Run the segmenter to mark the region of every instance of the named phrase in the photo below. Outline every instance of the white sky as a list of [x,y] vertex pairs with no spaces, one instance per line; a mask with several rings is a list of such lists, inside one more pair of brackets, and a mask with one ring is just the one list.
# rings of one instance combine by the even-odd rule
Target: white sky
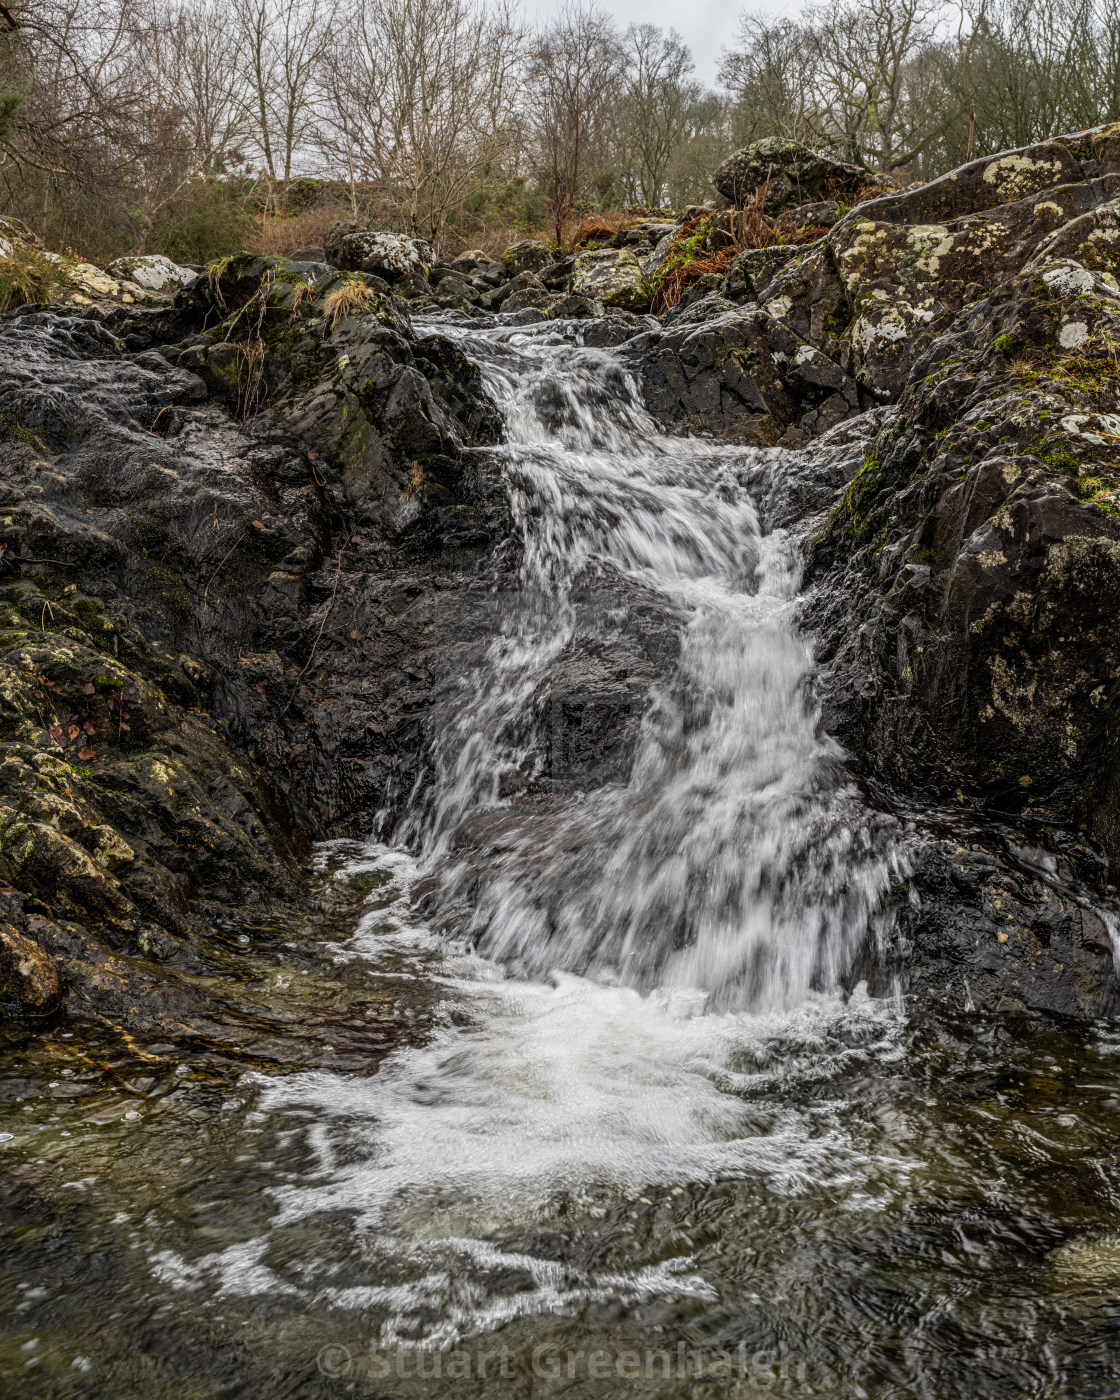
[[[602,8],[613,14],[622,29],[632,23],[650,22],[665,28],[676,28],[690,47],[696,64],[695,77],[714,85],[720,50],[729,44],[734,35],[740,10],[772,14],[790,12],[798,7],[794,0],[706,0],[600,0]],[[526,11],[530,18],[546,19],[556,7],[555,0],[526,0]]]

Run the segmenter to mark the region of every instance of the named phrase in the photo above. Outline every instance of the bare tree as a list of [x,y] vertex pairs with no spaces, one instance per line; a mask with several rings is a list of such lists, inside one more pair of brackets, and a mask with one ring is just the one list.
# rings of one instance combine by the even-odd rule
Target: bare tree
[[548,201],[555,240],[562,243],[584,192],[606,129],[612,96],[619,83],[626,59],[610,17],[592,5],[581,7],[569,2],[532,47],[526,85],[526,106],[537,153],[539,180]]
[[227,0],[212,0],[211,4],[167,6],[160,0],[149,0],[142,56],[158,88],[158,101],[180,114],[190,144],[193,167],[201,173],[221,173],[242,161],[249,128],[251,94],[245,81],[237,25]]
[[270,179],[290,180],[296,154],[310,138],[314,123],[315,78],[323,55],[328,46],[334,11],[333,0],[233,0],[242,75],[250,95],[248,107],[251,133]]
[[624,37],[625,70],[623,74],[621,112],[629,158],[628,181],[632,194],[649,208],[659,205],[666,194],[666,180],[670,163],[685,134],[690,113],[703,88],[687,76],[694,66],[690,51],[674,29],[666,33],[653,24],[630,26]]
[[740,19],[737,47],[725,55],[719,74],[721,83],[732,93],[733,105],[731,116],[734,137],[740,145],[772,135],[800,141],[820,140],[823,135],[819,119],[818,98],[813,68],[812,37],[804,24],[785,18],[769,22],[758,16],[745,14]]
[[358,0],[323,66],[324,118],[320,144],[329,156],[343,163],[353,192],[358,181],[376,183],[395,204],[398,216],[409,230],[440,240],[452,211],[462,203],[474,185],[497,165],[511,145],[524,34],[510,7],[485,11],[463,0]]
[[946,10],[939,0],[834,0],[833,4],[808,11],[811,48],[827,131],[849,159],[886,172],[911,163],[934,132],[926,109],[910,102],[909,78],[917,58],[934,42],[939,22]]

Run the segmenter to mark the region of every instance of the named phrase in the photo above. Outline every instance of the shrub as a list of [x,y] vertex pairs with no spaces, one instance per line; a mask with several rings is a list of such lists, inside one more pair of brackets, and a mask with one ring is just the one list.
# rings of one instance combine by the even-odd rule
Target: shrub
[[4,237],[0,242],[0,249],[6,245],[8,251],[0,256],[0,311],[7,311],[18,305],[49,301],[55,291],[65,283],[71,263],[68,259],[53,255],[13,237]]
[[188,184],[160,210],[153,220],[148,241],[150,250],[162,253],[180,263],[204,264],[248,246],[258,222],[246,207],[236,183],[218,178],[201,178]]

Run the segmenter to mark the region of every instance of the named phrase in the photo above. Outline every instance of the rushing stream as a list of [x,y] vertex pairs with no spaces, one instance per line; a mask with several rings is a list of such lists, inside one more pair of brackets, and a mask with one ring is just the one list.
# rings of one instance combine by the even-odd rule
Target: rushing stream
[[[20,1063],[5,1063],[0,1139],[24,1179],[68,1211],[65,1241],[4,1254],[0,1285],[27,1322],[0,1357],[13,1396],[193,1397],[447,1394],[701,1396],[765,1393],[831,1397],[1116,1396],[1120,1355],[1120,1038],[1109,1030],[949,1019],[916,1032],[886,980],[873,996],[858,979],[859,956],[888,933],[887,891],[907,875],[906,824],[870,806],[817,717],[811,642],[798,630],[800,534],[812,521],[776,528],[774,504],[802,464],[796,454],[659,437],[616,356],[576,345],[555,326],[453,333],[482,368],[508,422],[502,465],[522,543],[517,584],[500,596],[501,630],[462,691],[392,844],[333,843],[320,853],[327,880],[373,886],[356,927],[336,941],[339,965],[393,969],[400,997],[440,1001],[432,1035],[391,1055],[375,1074],[249,1075],[232,1098],[173,1091],[143,1114],[84,1117]],[[680,640],[651,693],[633,696],[635,746],[627,777],[594,786],[560,773],[550,677],[577,646],[606,659],[636,607],[660,609]],[[605,583],[597,611],[580,601],[589,577]]]

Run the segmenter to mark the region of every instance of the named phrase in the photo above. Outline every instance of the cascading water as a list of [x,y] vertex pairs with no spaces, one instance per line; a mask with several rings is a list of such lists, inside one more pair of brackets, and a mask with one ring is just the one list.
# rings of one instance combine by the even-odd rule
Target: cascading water
[[834,742],[821,732],[810,688],[811,648],[796,628],[800,549],[785,529],[762,533],[755,498],[789,453],[739,450],[659,435],[629,377],[609,353],[575,347],[548,332],[465,336],[466,348],[483,366],[508,423],[507,480],[525,549],[517,590],[506,598],[503,630],[465,689],[455,721],[436,747],[433,778],[407,833],[429,863],[438,861],[449,894],[459,874],[447,851],[462,820],[497,803],[503,776],[540,766],[546,718],[527,724],[526,715],[547,715],[547,669],[573,643],[576,621],[573,593],[590,570],[615,574],[664,600],[680,618],[680,663],[650,700],[629,782],[592,792],[557,816],[544,840],[537,828],[512,843],[512,856],[487,873],[469,911],[469,929],[486,955],[538,977],[560,967],[645,988],[662,985],[702,992],[710,1008],[795,1005],[812,988],[834,989],[856,945],[868,937],[896,855],[877,818],[860,803]]
[[[856,1062],[896,1054],[894,1007],[837,990],[855,948],[872,936],[896,852],[895,833],[861,804],[836,744],[821,732],[810,686],[812,649],[796,628],[799,544],[787,531],[762,532],[757,498],[790,455],[658,436],[621,364],[608,353],[576,347],[550,329],[462,336],[506,414],[505,474],[524,548],[517,587],[502,597],[503,624],[436,748],[405,832],[418,857],[394,856],[399,903],[366,919],[350,949],[375,954],[391,939],[427,938],[407,904],[413,875],[437,876],[436,903],[461,911],[462,936],[444,964],[451,1023],[423,1048],[398,1052],[370,1079],[313,1074],[264,1086],[262,1106],[313,1114],[320,1172],[277,1191],[282,1228],[325,1210],[350,1212],[370,1231],[368,1247],[399,1280],[402,1259],[415,1259],[412,1282],[330,1292],[335,1305],[374,1310],[386,1339],[440,1343],[518,1315],[570,1311],[592,1297],[707,1297],[711,1287],[691,1270],[688,1252],[623,1277],[562,1269],[528,1244],[514,1252],[493,1243],[563,1211],[597,1210],[621,1193],[750,1175],[780,1194],[869,1179],[885,1166],[871,1163],[840,1123],[756,1102],[779,1086],[828,1079]],[[548,670],[589,626],[575,603],[580,580],[592,572],[618,578],[670,608],[681,637],[678,659],[647,704],[629,780],[555,798],[545,820],[518,825],[519,805],[501,798],[504,778],[540,772],[547,741]],[[458,833],[491,817],[507,823],[500,853],[465,855]],[[528,1271],[533,1283],[509,1300],[485,1282],[498,1266]],[[595,641],[606,644],[626,618],[608,608]]]
[[[322,849],[324,912],[314,925],[253,923],[241,938],[272,945],[239,976],[276,976],[270,1017],[292,1029],[308,996],[334,996],[328,960],[338,961],[341,1010],[322,1020],[362,1046],[394,1046],[370,1074],[349,1071],[247,1075],[235,1090],[209,1071],[209,1040],[192,1029],[164,1075],[166,1045],[116,1047],[118,1032],[45,1026],[0,1054],[0,1295],[7,1301],[0,1352],[4,1391],[25,1400],[171,1395],[449,1397],[679,1400],[762,1393],[844,1400],[1052,1400],[1115,1395],[1120,1254],[1120,1035],[1108,1024],[1072,1027],[1021,1014],[981,1015],[947,997],[904,1023],[895,1002],[857,986],[859,949],[887,932],[888,888],[926,834],[866,805],[815,710],[811,641],[799,632],[799,534],[836,494],[862,444],[761,451],[659,436],[643,413],[622,357],[572,344],[578,326],[478,331],[440,325],[480,364],[508,419],[508,442],[479,474],[487,488],[499,467],[522,545],[455,595],[501,625],[451,701],[437,688],[431,723],[438,736],[397,844],[332,842]],[[157,413],[166,379],[117,356],[21,330],[20,355],[57,379],[57,412],[101,400],[125,423]],[[212,407],[190,424],[189,449],[214,461],[245,444]],[[339,934],[338,911],[365,897],[361,920]]]

